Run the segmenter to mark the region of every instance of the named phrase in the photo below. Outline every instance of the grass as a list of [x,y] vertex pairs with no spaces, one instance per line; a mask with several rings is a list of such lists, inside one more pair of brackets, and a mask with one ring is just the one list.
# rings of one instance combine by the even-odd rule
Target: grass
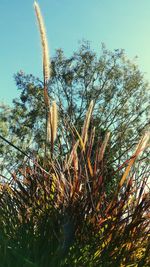
[[[79,133],[74,126],[68,125],[66,126],[72,139],[66,140],[69,144],[69,149],[66,155],[62,152],[64,148],[64,141],[60,142],[56,150],[54,149],[57,130],[57,109],[56,102],[50,103],[48,92],[48,83],[50,76],[49,70],[48,47],[44,24],[38,4],[35,2],[35,9],[39,25],[43,51],[43,65],[44,95],[47,125],[45,143],[45,156],[38,155],[34,160],[30,157],[19,169],[15,168],[9,181],[3,176],[0,185],[0,267],[82,267],[107,267],[111,266],[122,267],[148,267],[150,262],[148,253],[150,241],[149,228],[149,211],[150,205],[148,187],[148,167],[141,168],[142,162],[141,155],[146,148],[149,140],[149,133],[145,134],[139,142],[132,157],[108,175],[105,174],[110,167],[107,158],[110,152],[106,149],[112,134],[107,133],[102,143],[95,141],[95,127],[90,132],[89,127],[94,105],[93,100],[89,105],[82,131]],[[120,177],[117,187],[111,183],[116,177]]]
[[0,253],[1,261],[0,266],[37,266],[41,267],[56,266],[148,266],[149,232],[149,193],[144,191],[147,185],[147,173],[146,168],[143,173],[140,186],[135,183],[138,181],[137,170],[132,170],[135,161],[141,152],[140,148],[145,145],[145,138],[140,141],[135,153],[128,162],[119,184],[111,198],[106,193],[105,185],[109,183],[103,175],[103,160],[97,156],[102,149],[104,144],[95,151],[95,160],[93,164],[90,157],[93,143],[92,135],[88,138],[86,144],[83,143],[82,138],[78,139],[79,133],[76,137],[78,142],[74,145],[69,155],[59,162],[56,156],[54,159],[50,158],[44,162],[45,170],[39,161],[32,162],[31,160],[13,174],[11,183],[4,182],[1,186],[0,197],[0,233],[1,238],[0,243]]

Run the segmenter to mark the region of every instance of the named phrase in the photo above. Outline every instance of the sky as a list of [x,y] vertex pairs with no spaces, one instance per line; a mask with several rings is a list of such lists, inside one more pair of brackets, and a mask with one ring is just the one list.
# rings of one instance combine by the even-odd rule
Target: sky
[[[47,30],[49,45],[50,49],[50,53],[53,57],[57,48],[62,48],[67,56],[71,55],[79,46],[79,42],[83,40],[87,40],[91,42],[91,46],[99,55],[100,51],[101,43],[105,43],[107,48],[111,50],[121,48],[125,49],[126,55],[131,60],[138,56],[137,63],[141,71],[145,73],[145,79],[150,82],[150,0],[39,0],[38,2],[41,8]],[[16,72],[21,70],[26,73],[31,73],[38,77],[42,77],[42,63],[40,39],[33,7],[33,0],[0,0],[0,89],[0,102],[2,102],[10,104],[13,98],[17,97],[19,93],[15,84],[14,75]]]

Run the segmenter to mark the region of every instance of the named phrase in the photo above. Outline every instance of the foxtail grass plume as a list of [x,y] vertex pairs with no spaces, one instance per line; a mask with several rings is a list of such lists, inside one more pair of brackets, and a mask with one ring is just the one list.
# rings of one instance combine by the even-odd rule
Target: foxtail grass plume
[[58,119],[57,106],[55,101],[53,101],[52,104],[50,111],[51,116],[51,120],[52,130],[53,141],[55,141],[57,135],[57,131]]
[[50,107],[49,108],[47,115],[47,122],[46,129],[47,127],[46,131],[47,135],[46,137],[47,141],[46,139],[47,143],[50,143],[51,141],[51,120]]
[[55,101],[53,101],[49,112],[48,113],[47,129],[47,141],[53,143],[54,143],[55,140],[57,135],[57,131],[58,119],[57,106]]
[[41,12],[40,8],[37,2],[35,0],[34,5],[34,7],[38,23],[39,29],[41,40],[42,47],[43,53],[43,69],[44,83],[47,83],[49,81],[50,77],[50,68],[49,51],[47,38],[46,31],[43,18]]
[[47,142],[51,141],[49,140],[51,135],[50,130],[51,128],[49,127],[51,118],[50,109],[50,102],[49,98],[47,85],[50,78],[50,66],[49,51],[47,38],[46,31],[43,18],[41,12],[40,8],[37,2],[35,0],[34,5],[34,7],[38,23],[41,40],[42,47],[43,61],[43,70],[44,88],[44,99],[46,111],[46,142]]

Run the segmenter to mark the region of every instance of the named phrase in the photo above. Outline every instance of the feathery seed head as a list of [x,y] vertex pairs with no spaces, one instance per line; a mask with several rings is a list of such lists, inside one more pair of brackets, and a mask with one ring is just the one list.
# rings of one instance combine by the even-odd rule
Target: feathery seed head
[[55,143],[53,142],[55,141],[57,134],[57,127],[58,121],[57,106],[55,101],[53,101],[48,113],[47,128],[47,142]]
[[41,12],[40,8],[37,2],[35,0],[34,5],[34,7],[38,23],[40,35],[41,37],[41,41],[43,53],[43,70],[44,82],[47,83],[50,78],[50,68],[49,51],[47,38],[46,31],[43,18]]
[[57,129],[58,119],[57,106],[55,101],[52,102],[51,110],[51,114],[52,128],[53,142],[55,141],[57,134]]

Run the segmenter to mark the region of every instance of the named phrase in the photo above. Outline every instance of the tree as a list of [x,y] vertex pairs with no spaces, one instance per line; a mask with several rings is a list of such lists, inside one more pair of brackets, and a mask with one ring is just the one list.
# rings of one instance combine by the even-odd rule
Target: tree
[[[103,44],[99,58],[92,50],[88,42],[83,42],[77,51],[71,56],[66,58],[62,50],[58,49],[52,60],[51,67],[51,71],[52,75],[48,87],[50,100],[56,99],[59,110],[59,120],[60,128],[57,141],[61,137],[67,136],[67,128],[62,126],[65,124],[73,124],[80,133],[86,111],[91,100],[94,100],[95,105],[91,127],[96,127],[96,132],[97,140],[108,131],[112,132],[110,143],[112,154],[108,156],[111,163],[118,159],[120,164],[124,156],[129,157],[128,153],[135,144],[143,132],[148,126],[148,113],[149,111],[148,94],[149,85],[144,79],[143,75],[135,64],[126,58],[124,51],[118,49],[112,52],[108,51]],[[5,119],[9,125],[8,127],[11,138],[18,146],[29,154],[34,154],[34,152],[42,153],[44,151],[45,133],[45,111],[43,95],[43,82],[31,75],[27,75],[22,72],[18,72],[15,76],[16,84],[20,93],[20,99],[13,99],[13,106],[8,114],[6,114]],[[12,155],[9,150],[8,162]]]

